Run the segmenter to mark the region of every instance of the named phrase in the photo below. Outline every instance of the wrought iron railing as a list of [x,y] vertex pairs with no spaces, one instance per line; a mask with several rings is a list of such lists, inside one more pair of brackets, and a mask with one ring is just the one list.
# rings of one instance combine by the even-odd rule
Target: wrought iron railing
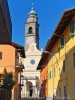
[[9,34],[9,37],[12,38],[12,24],[10,14],[8,5],[8,1],[6,0],[0,0],[0,6],[2,10],[3,14],[6,24],[7,29]]

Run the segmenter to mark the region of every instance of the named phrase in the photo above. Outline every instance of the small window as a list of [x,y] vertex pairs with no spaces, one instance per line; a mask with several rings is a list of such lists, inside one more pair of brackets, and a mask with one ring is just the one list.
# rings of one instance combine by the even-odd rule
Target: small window
[[70,34],[72,37],[75,33],[75,21],[72,21],[70,24]]
[[52,72],[52,79],[54,75],[53,74],[53,69]]
[[65,59],[63,62],[63,71],[64,73],[66,69],[64,68],[66,68],[65,63]]
[[50,80],[51,78],[51,70],[50,72]]
[[66,98],[67,97],[66,90],[66,86],[64,86],[64,97]]
[[64,36],[61,36],[60,39],[60,46],[61,48],[64,47]]
[[75,51],[73,54],[73,64],[75,68]]
[[32,33],[32,27],[29,27],[29,33]]
[[32,59],[30,62],[30,64],[34,65],[35,64],[35,60]]
[[2,58],[2,52],[0,52],[0,61]]

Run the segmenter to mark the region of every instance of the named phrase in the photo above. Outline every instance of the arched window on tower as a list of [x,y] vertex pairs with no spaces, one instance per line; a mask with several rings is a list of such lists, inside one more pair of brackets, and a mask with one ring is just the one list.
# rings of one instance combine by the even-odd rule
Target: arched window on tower
[[32,27],[29,27],[29,33],[32,33]]

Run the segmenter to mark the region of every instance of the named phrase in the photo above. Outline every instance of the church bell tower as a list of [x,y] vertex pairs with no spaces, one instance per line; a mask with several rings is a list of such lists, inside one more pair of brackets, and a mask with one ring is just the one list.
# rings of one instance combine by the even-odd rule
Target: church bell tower
[[38,50],[39,48],[39,27],[37,15],[35,11],[34,10],[33,4],[31,10],[28,14],[28,16],[25,26],[25,46],[26,52],[28,50],[29,46],[32,42],[36,43],[37,47]]

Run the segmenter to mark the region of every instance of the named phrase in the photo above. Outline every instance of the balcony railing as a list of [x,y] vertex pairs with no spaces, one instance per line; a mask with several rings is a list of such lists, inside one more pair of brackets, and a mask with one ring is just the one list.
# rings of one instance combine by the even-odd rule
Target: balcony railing
[[12,26],[11,19],[9,11],[8,3],[7,0],[0,0],[0,6],[2,10],[3,16],[5,20],[7,29],[9,34],[10,40],[12,37]]

